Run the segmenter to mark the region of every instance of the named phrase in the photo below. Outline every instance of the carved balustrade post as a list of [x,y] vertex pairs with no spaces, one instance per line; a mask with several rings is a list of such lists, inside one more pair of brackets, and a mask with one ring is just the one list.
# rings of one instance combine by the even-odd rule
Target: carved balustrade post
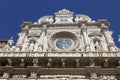
[[33,58],[33,66],[38,66],[38,58]]
[[64,68],[66,67],[65,59],[61,59],[61,65],[62,63],[61,67]]
[[7,66],[12,66],[12,61],[9,57],[7,60]]
[[21,59],[20,67],[24,68],[25,66],[25,60],[23,59]]
[[76,68],[79,68],[80,64],[79,61],[81,60],[77,59],[76,60]]
[[109,65],[108,64],[108,59],[104,59],[104,66],[106,69]]
[[89,61],[89,65],[92,67],[96,66],[95,65],[94,59],[90,59]]
[[52,67],[52,60],[53,59],[49,58],[47,63],[47,67],[50,68]]

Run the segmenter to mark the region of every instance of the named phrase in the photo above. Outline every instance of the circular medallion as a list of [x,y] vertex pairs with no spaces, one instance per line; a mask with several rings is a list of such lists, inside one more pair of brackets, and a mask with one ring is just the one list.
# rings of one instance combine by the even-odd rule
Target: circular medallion
[[56,42],[57,49],[58,48],[62,50],[68,49],[72,47],[73,41],[72,39],[68,38],[58,38]]
[[53,51],[70,51],[75,50],[78,45],[78,41],[77,37],[74,33],[65,31],[61,31],[63,32],[58,32],[54,34],[51,36],[50,45]]

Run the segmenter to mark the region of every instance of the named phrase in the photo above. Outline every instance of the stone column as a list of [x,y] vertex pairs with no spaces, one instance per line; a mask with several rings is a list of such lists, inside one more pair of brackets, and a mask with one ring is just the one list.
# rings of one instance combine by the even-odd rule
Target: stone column
[[90,49],[88,38],[87,31],[86,29],[87,29],[85,25],[86,24],[82,24],[81,29],[82,27],[82,31],[85,44],[85,50],[87,51],[91,50]]
[[[108,29],[103,29],[103,33],[108,44],[108,47],[110,51],[115,51],[113,38],[112,37],[112,33],[114,32],[110,31],[106,30]],[[101,27],[105,28],[103,27],[106,26],[105,24],[101,24]]]

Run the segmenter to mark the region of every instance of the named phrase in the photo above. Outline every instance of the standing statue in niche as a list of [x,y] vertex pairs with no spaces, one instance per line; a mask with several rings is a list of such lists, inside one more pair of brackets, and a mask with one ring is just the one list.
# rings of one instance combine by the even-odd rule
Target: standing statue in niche
[[39,43],[37,51],[39,51],[39,52],[43,50],[42,47],[44,46],[40,44]]
[[26,41],[22,46],[21,52],[22,51],[28,51],[29,45],[28,47],[29,41]]
[[36,52],[38,48],[38,43],[36,42],[34,46],[34,51]]
[[33,51],[34,49],[34,44],[35,46],[34,41],[31,41],[29,45],[28,51]]
[[96,51],[101,51],[101,49],[100,45],[98,41],[96,41],[94,45],[95,52]]

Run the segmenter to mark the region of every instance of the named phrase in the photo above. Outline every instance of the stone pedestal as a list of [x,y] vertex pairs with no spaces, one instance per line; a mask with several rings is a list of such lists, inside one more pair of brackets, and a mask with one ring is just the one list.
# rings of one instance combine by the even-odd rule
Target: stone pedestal
[[36,67],[32,66],[29,66],[27,67],[30,72],[30,74],[29,79],[32,80],[36,80],[37,76],[38,73],[41,68],[40,66],[34,66]]
[[90,80],[99,80],[99,77],[90,77]]
[[90,75],[90,80],[98,80],[99,78],[97,76],[98,71],[99,72],[101,67],[99,66],[86,66],[87,71],[89,72],[91,76]]

